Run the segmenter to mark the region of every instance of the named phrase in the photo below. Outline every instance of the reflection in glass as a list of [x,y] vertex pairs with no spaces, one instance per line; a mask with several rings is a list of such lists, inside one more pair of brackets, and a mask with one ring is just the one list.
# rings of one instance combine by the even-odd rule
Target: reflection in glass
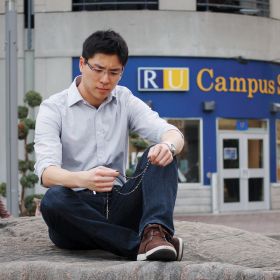
[[263,140],[261,139],[249,139],[248,142],[248,168],[263,168]]
[[179,168],[178,172],[178,176],[179,182],[196,183],[200,182],[200,172],[201,167],[200,158],[200,120],[174,119],[168,119],[168,123],[172,124],[179,128],[179,129],[184,135],[185,140],[185,144],[183,149],[181,153],[177,155],[178,167]]
[[240,202],[240,193],[239,178],[235,179],[231,178],[233,179],[224,179],[224,203]]
[[223,167],[224,169],[228,169],[239,168],[239,140],[237,139],[224,139],[223,142]]
[[277,147],[277,180],[279,183],[280,179],[280,122],[278,119],[276,122],[276,129],[277,137],[276,141]]
[[[200,135],[200,120],[176,119],[168,119],[168,123],[175,125],[184,134],[185,144],[183,150],[176,156],[178,164],[178,181],[182,183],[199,183],[201,180],[200,143],[201,140]],[[130,131],[129,143],[129,147],[128,168],[126,172],[128,176],[132,176],[133,173],[137,165],[138,160],[141,156],[146,148],[150,145],[147,141],[143,139],[136,133]]]
[[264,197],[263,178],[249,178],[249,202],[264,201]]
[[267,130],[267,121],[263,120],[248,119],[250,120],[243,119],[237,120],[239,119],[219,119],[218,124],[219,131],[220,130],[236,130],[238,126],[238,122],[247,121],[249,130],[258,129]]

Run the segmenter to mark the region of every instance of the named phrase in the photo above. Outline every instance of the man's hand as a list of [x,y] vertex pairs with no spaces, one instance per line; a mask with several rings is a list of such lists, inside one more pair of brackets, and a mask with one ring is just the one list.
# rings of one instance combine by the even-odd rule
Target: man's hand
[[111,191],[113,186],[114,186],[114,182],[116,178],[119,174],[119,172],[113,169],[102,166],[101,166],[94,168],[87,171],[83,172],[84,177],[83,180],[84,181],[82,185],[93,191],[100,192],[109,192]]
[[149,159],[152,164],[161,166],[165,166],[169,164],[173,161],[173,157],[171,152],[167,144],[163,143],[159,144],[154,145],[156,146],[151,147],[149,151],[148,156]]

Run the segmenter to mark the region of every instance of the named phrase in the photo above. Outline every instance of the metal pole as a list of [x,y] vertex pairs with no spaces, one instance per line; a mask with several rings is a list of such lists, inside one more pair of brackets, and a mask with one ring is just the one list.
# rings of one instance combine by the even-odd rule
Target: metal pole
[[[30,90],[34,90],[34,58],[33,37],[33,30],[31,23],[33,11],[33,0],[28,0],[27,7],[28,5],[27,16],[27,28],[25,31],[25,35],[26,45],[24,55],[24,93],[25,93]],[[34,119],[34,110],[31,110],[31,115]]]
[[5,44],[6,56],[6,157],[7,167],[6,165],[7,173],[7,207],[9,211],[14,217],[18,217],[19,213],[18,181],[18,139],[17,122],[18,124],[17,115],[17,40],[17,14],[15,8],[15,0],[6,0],[6,13],[5,17],[6,29],[6,40]]
[[31,50],[32,46],[32,34],[31,21],[33,5],[33,1],[32,0],[28,0],[28,9],[27,13],[28,13],[27,19],[28,27],[27,25],[28,30],[27,37],[27,49],[30,50]]
[[[27,0],[27,25],[25,29],[25,38],[24,61],[24,94],[31,90],[34,90],[34,58],[33,35],[33,28],[32,24],[33,6],[33,0]],[[35,120],[35,112],[34,108],[29,108],[29,116],[30,118]],[[35,188],[29,188],[25,190],[25,195],[31,195],[35,193]],[[33,142],[34,136],[34,130],[29,130],[28,140]],[[33,153],[29,155],[29,159],[34,160],[35,160],[35,158],[34,153]]]

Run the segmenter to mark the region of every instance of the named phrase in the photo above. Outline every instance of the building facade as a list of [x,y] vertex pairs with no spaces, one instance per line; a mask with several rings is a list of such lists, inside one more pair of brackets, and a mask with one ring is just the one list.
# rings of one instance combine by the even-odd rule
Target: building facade
[[[39,0],[34,2],[34,27],[31,31],[32,36],[28,38],[24,12],[24,1],[17,1],[18,21],[18,86],[19,104],[26,90],[34,89],[42,94],[45,98],[68,87],[74,77],[79,74],[78,59],[81,54],[81,45],[85,38],[95,31],[101,29],[113,29],[123,35],[127,42],[130,50],[130,58],[120,83],[130,88],[135,95],[145,101],[163,117],[180,128],[184,132],[186,143],[184,150],[178,157],[179,175],[179,188],[176,213],[243,211],[254,210],[280,209],[280,99],[280,8],[279,0],[261,1],[220,1],[173,0],[145,1],[147,6],[143,7],[113,6],[86,6],[84,1],[69,1]],[[4,5],[0,3],[0,76],[5,77],[5,61],[4,42],[5,38],[4,17]],[[0,129],[5,132],[5,79],[0,78],[3,85],[0,89]],[[3,133],[0,137],[0,157],[5,159],[5,138]],[[0,168],[0,181],[5,181],[5,164],[2,160]]]

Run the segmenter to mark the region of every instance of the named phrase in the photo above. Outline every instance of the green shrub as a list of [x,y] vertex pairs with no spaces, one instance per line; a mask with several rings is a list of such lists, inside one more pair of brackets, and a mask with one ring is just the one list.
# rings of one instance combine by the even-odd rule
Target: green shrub
[[18,106],[18,117],[19,119],[23,119],[27,117],[28,115],[29,110],[28,107],[24,106]]
[[1,196],[6,197],[6,183],[2,182],[0,185],[0,195],[3,195]]
[[31,90],[26,93],[24,99],[24,103],[25,101],[28,105],[29,106],[33,108],[40,105],[42,101],[42,97],[41,96],[38,92],[34,91]]

